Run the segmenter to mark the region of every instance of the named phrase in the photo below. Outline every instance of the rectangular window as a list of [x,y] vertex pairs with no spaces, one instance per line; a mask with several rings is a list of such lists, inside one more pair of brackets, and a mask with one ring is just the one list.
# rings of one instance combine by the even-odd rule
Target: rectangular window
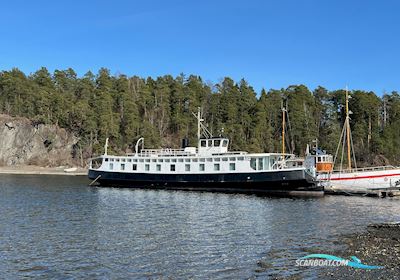
[[205,164],[199,164],[199,171],[205,171]]
[[240,161],[243,161],[244,159],[244,157],[238,157],[239,162]]
[[125,162],[127,160],[124,158],[120,160],[123,162]]
[[150,169],[150,165],[149,164],[145,164],[145,171],[149,171]]
[[222,161],[228,161],[228,158],[224,157],[223,159],[222,157]]
[[158,159],[158,162],[163,162],[163,159]]
[[137,164],[133,164],[132,166],[132,170],[136,171],[137,169]]
[[113,163],[109,163],[109,169],[112,170],[113,170]]
[[191,160],[194,162],[198,162],[198,159],[195,158]]
[[233,171],[236,170],[235,163],[230,163],[229,166],[229,170]]
[[156,165],[156,170],[159,171],[161,171],[161,165],[159,164]]
[[175,171],[175,164],[171,164],[170,167],[170,171]]
[[185,162],[190,162],[190,159],[185,159]]
[[256,163],[256,158],[251,158],[250,163],[251,168],[254,170],[256,170],[256,165],[257,161]]
[[121,164],[121,170],[125,170],[125,164]]
[[118,162],[121,160],[117,159],[114,161]]
[[178,162],[183,162],[183,160],[184,159],[180,158],[179,157]]
[[131,162],[133,160],[129,159],[128,158],[128,162]]
[[222,145],[223,147],[227,147],[228,143],[228,140],[223,140],[223,144]]
[[137,159],[134,159],[131,161],[136,162],[137,162]]
[[139,162],[144,162],[144,160],[143,159],[139,159]]
[[219,147],[220,146],[220,142],[222,141],[218,140],[214,140],[214,145],[215,147]]
[[207,162],[212,162],[212,158],[207,158]]
[[230,160],[231,161],[235,161],[237,159],[235,157],[231,157]]
[[201,147],[206,147],[206,140],[201,140]]
[[150,159],[146,159],[145,162],[150,162]]
[[170,159],[165,159],[165,162],[170,162]]
[[212,144],[212,140],[208,140],[208,147],[212,147],[213,145]]
[[214,164],[214,171],[219,171],[220,169],[220,164]]
[[176,162],[178,160],[174,159],[171,159],[171,162]]
[[262,170],[264,168],[263,165],[263,158],[259,158],[258,161],[258,170]]
[[220,160],[220,158],[214,158],[214,162],[215,161],[219,162]]
[[152,159],[152,162],[156,162],[156,159]]
[[185,164],[185,171],[190,171],[190,164]]
[[112,162],[115,160],[112,158],[109,160]]
[[109,159],[107,158],[105,158],[105,160],[107,163]]

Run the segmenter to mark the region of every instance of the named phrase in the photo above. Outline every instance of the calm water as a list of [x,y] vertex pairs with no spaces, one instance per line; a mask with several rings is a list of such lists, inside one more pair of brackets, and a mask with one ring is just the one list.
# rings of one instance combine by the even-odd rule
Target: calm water
[[[293,261],[309,252],[329,253],[338,246],[338,234],[364,230],[369,222],[400,221],[400,201],[393,199],[379,199],[341,196],[310,199],[266,198],[253,196],[206,193],[120,189],[87,187],[88,180],[84,177],[56,176],[23,176],[0,175],[0,276],[5,279],[25,278],[56,279],[137,279],[181,278],[224,279],[267,278],[273,276],[287,276],[298,272]],[[303,269],[300,274],[305,278],[312,278],[316,271]]]

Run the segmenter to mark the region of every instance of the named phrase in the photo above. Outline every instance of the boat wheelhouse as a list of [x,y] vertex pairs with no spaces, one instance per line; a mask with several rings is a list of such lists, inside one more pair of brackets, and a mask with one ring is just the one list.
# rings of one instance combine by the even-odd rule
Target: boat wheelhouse
[[[121,156],[107,155],[107,142],[104,155],[90,160],[89,173],[89,178],[98,182],[102,185],[124,186],[146,188],[160,188],[190,190],[255,193],[298,194],[320,195],[322,188],[317,186],[311,174],[303,165],[303,161],[292,154],[276,153],[249,153],[242,151],[229,151],[229,139],[224,137],[213,137],[201,123],[202,119],[198,112],[198,147],[183,147],[179,149],[143,149],[144,139],[140,137],[135,146],[135,153],[128,154]],[[206,137],[201,137],[200,129],[205,131]]]

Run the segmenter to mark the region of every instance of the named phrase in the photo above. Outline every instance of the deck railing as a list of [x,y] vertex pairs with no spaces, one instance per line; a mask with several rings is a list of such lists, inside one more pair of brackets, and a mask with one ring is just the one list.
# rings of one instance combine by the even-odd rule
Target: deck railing
[[387,170],[391,170],[397,168],[391,165],[387,165],[389,166],[383,166],[371,167],[359,168],[355,168],[348,170],[349,169],[339,170],[335,170],[331,173],[354,173],[359,172],[372,171]]
[[231,151],[233,152],[217,153],[213,153],[212,156],[222,156],[237,155],[246,155],[249,153],[242,151]]
[[164,156],[186,156],[193,155],[193,152],[191,151],[186,151],[183,149],[142,149],[138,155],[139,157]]

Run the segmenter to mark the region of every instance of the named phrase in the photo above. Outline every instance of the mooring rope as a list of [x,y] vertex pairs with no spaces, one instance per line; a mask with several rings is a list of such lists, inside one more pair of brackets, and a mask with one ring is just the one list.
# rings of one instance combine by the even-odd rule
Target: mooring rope
[[89,185],[90,186],[92,186],[101,176],[102,175],[98,175]]

